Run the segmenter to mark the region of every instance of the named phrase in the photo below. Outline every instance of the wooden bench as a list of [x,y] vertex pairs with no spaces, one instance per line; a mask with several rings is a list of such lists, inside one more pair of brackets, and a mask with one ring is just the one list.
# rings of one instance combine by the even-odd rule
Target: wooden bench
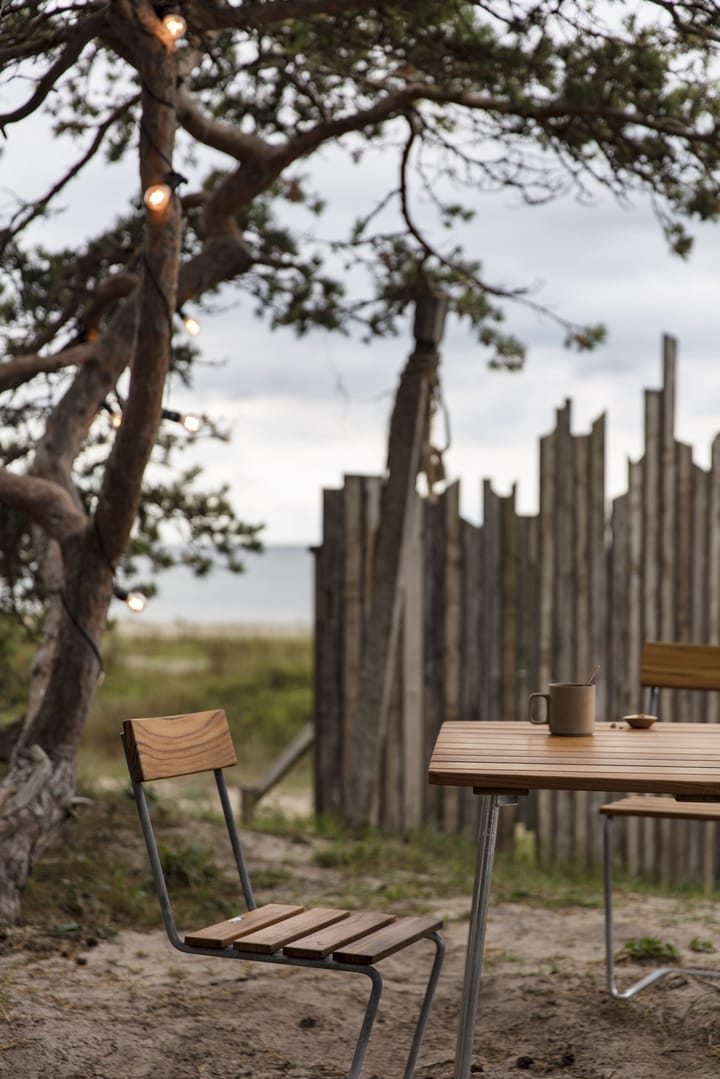
[[[720,978],[720,971],[667,967],[657,968],[621,992],[617,987],[614,967],[613,916],[612,899],[613,821],[624,818],[655,818],[711,822],[720,820],[720,803],[676,800],[672,798],[647,795],[630,795],[602,805],[599,810],[604,819],[603,862],[604,872],[606,969],[608,991],[615,998],[628,999],[660,978],[672,973],[682,973],[707,978]],[[720,646],[662,642],[646,642],[643,647],[641,660],[640,685],[649,689],[649,713],[659,715],[659,695],[662,688],[708,691],[720,690]]]
[[[171,944],[180,951],[191,954],[294,966],[321,968],[331,972],[363,973],[370,978],[371,988],[348,1075],[349,1079],[359,1079],[382,992],[382,977],[374,964],[425,939],[434,945],[434,955],[404,1071],[404,1079],[412,1079],[443,959],[444,945],[438,932],[443,922],[438,916],[398,917],[390,913],[322,907],[306,909],[303,905],[286,903],[257,905],[222,771],[236,763],[236,755],[226,717],[222,709],[176,716],[134,719],[124,722],[122,741],[166,931]],[[181,935],[176,928],[171,902],[143,786],[146,781],[166,779],[212,771],[239,878],[245,908],[235,916]]]

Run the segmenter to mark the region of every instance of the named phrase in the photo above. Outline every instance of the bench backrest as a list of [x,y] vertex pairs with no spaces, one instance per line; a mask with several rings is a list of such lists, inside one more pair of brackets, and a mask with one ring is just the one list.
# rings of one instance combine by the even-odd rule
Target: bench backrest
[[640,678],[641,685],[650,687],[704,690],[720,690],[720,646],[681,643],[645,642],[642,652]]
[[237,759],[224,710],[218,710],[156,718],[138,718],[125,721],[123,725],[130,767],[136,783],[219,769],[236,764]]

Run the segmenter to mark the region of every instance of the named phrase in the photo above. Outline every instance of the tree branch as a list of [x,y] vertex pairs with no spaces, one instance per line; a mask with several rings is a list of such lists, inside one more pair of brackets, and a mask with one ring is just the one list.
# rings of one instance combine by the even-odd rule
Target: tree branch
[[0,466],[0,502],[23,512],[53,538],[61,541],[84,528],[87,522],[86,516],[75,504],[69,493],[57,484],[36,476],[18,475]]
[[[139,100],[139,95],[135,95],[111,112],[109,117],[98,127],[94,138],[85,154],[39,199],[28,206],[27,204],[15,214],[8,227],[0,232],[0,255],[11,240],[33,220],[43,213],[49,203],[83,168],[95,155],[108,131],[118,119]],[[18,224],[18,217],[22,218]]]
[[46,356],[34,353],[17,356],[0,364],[0,392],[11,390],[29,381],[38,374],[58,371],[71,366],[84,364],[95,355],[94,345],[87,343],[68,348],[54,355]]
[[397,0],[271,0],[267,2],[252,2],[233,7],[217,0],[203,0],[193,13],[193,22],[199,27],[206,30],[215,29],[246,29],[251,26],[264,26],[290,19],[309,19],[314,16],[355,15],[370,11],[377,11],[391,6]]
[[61,54],[40,79],[34,92],[24,105],[8,113],[0,114],[0,129],[9,124],[18,122],[34,112],[45,100],[62,74],[72,67],[89,41],[93,39],[102,27],[105,18],[101,12],[90,16],[72,28],[64,35],[65,47]]

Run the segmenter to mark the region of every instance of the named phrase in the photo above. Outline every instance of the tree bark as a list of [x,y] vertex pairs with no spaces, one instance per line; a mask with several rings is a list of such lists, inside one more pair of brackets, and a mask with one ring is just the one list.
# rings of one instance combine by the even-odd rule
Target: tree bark
[[448,298],[441,294],[430,294],[418,301],[415,324],[416,346],[401,376],[391,419],[388,447],[387,475],[381,498],[380,520],[373,559],[370,613],[363,646],[355,727],[355,742],[348,755],[354,766],[346,779],[344,814],[348,824],[355,827],[377,823],[382,755],[397,647],[403,570],[418,475],[423,457],[423,444],[427,439],[431,395],[438,378],[439,357],[438,346],[442,333]]

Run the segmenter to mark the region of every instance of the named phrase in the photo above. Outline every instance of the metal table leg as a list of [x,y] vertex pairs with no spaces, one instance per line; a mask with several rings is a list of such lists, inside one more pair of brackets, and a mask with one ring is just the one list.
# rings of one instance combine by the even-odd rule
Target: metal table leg
[[517,796],[502,794],[482,795],[478,833],[476,866],[462,996],[461,1011],[456,1050],[454,1079],[470,1079],[474,1030],[482,967],[488,907],[496,839],[499,805],[517,805]]

